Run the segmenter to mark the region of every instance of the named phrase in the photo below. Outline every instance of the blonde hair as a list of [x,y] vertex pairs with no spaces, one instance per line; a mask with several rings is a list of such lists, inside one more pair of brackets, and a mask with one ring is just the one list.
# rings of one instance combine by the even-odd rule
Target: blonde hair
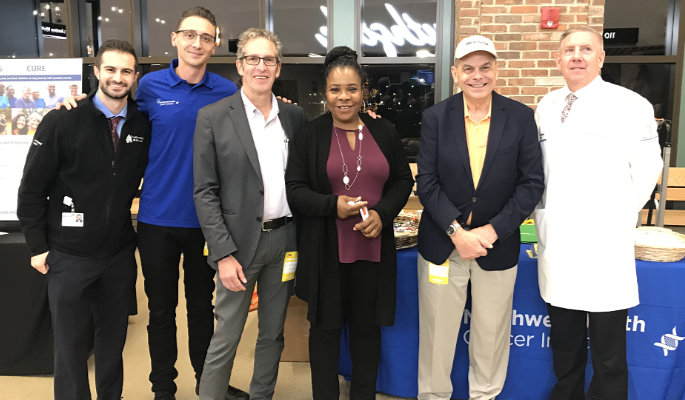
[[567,37],[574,33],[581,32],[588,32],[592,34],[597,39],[600,46],[600,50],[603,50],[603,37],[601,33],[592,27],[585,25],[570,28],[561,34],[560,40],[560,44],[564,42]]

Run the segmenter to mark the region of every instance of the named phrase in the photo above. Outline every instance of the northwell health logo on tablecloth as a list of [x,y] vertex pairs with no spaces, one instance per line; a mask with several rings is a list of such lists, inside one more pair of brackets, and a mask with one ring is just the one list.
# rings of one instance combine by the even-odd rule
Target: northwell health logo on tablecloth
[[678,336],[676,331],[677,327],[673,327],[672,332],[666,334],[661,337],[661,341],[654,343],[654,345],[663,349],[664,356],[668,356],[670,351],[673,351],[677,349],[679,341],[685,339],[685,337]]
[[[549,330],[551,326],[550,317],[546,314],[530,314],[514,309],[512,313],[512,332],[510,336],[510,343],[513,355],[517,348],[526,348],[525,352],[529,352],[535,348],[546,351],[550,344]],[[685,339],[677,334],[677,327],[670,328],[663,335],[664,329],[648,331],[646,319],[642,318],[637,314],[627,316],[626,325],[626,331],[628,335],[628,341],[637,341],[643,350],[641,357],[645,357],[647,351],[654,353],[651,358],[668,356],[673,352],[677,350],[679,342]],[[460,341],[468,345],[470,337],[470,328],[471,312],[468,308],[464,310]],[[653,344],[649,343],[653,338],[658,339]]]
[[[548,314],[529,314],[520,312],[515,309],[512,312],[512,333],[510,336],[510,346],[515,347],[535,347],[546,348],[550,347],[549,330],[551,323]],[[645,321],[640,319],[638,315],[628,316],[626,323],[626,331],[645,333]],[[465,309],[463,316],[463,325],[470,325],[471,313],[470,309]],[[469,340],[470,329],[465,329],[461,339],[468,344]],[[671,344],[673,340],[669,335],[667,343]]]

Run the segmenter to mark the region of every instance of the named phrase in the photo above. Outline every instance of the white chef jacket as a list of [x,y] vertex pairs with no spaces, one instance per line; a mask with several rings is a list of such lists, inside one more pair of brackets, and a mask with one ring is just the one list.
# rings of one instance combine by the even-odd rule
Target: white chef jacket
[[577,97],[563,124],[560,119],[570,90],[566,87],[549,93],[539,103],[536,114],[543,157],[546,189],[534,213],[538,238],[538,276],[541,295],[546,302],[558,307],[595,312],[613,311],[633,307],[639,303],[634,254],[634,231],[639,211],[649,198],[663,166],[652,106],[646,99],[627,89],[604,81],[599,76],[589,84],[574,93]]

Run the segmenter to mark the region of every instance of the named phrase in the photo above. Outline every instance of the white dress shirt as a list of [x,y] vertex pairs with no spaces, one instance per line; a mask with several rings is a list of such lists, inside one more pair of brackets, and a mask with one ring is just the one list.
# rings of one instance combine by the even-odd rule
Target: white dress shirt
[[535,213],[536,227],[538,234],[538,276],[541,295],[546,302],[558,307],[595,312],[613,311],[633,307],[639,303],[634,254],[634,231],[639,211],[649,198],[662,167],[662,163],[652,105],[646,99],[625,88],[605,82],[599,76],[588,85],[573,93],[577,96],[563,124],[560,119],[570,90],[566,87],[549,93],[541,100],[536,111],[540,143],[542,148],[546,187]]
[[272,93],[272,105],[271,110],[267,118],[260,112],[241,90],[241,94],[250,128],[258,156],[264,189],[264,221],[292,215],[287,202],[284,177],[288,155],[288,142],[287,137],[278,117],[279,110],[276,98]]

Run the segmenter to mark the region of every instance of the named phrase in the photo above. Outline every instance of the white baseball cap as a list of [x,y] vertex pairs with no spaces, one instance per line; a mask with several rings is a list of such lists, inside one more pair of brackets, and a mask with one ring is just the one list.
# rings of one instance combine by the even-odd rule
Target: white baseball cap
[[496,49],[492,41],[484,36],[476,35],[472,35],[461,40],[457,46],[455,52],[455,59],[460,59],[474,52],[479,51],[484,51],[490,54],[497,59]]

